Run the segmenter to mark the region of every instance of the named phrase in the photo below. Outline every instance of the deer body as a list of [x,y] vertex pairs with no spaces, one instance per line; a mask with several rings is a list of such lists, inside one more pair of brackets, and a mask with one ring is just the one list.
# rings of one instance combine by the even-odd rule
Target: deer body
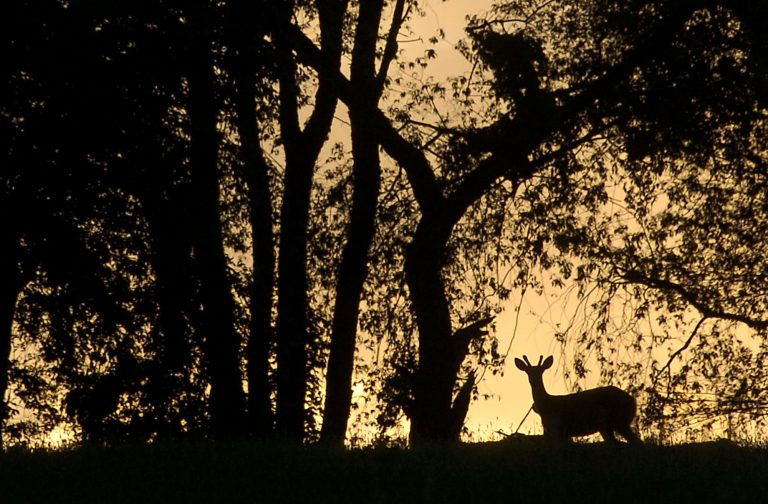
[[600,432],[605,441],[616,442],[615,432],[619,434],[631,443],[641,443],[640,439],[631,427],[636,413],[636,401],[632,396],[617,387],[606,386],[566,395],[549,395],[544,386],[542,376],[544,371],[552,365],[553,359],[550,355],[542,365],[540,357],[539,365],[533,366],[525,357],[525,362],[519,359],[515,359],[516,366],[527,374],[530,382],[534,404],[533,408],[541,418],[545,436],[561,440]]

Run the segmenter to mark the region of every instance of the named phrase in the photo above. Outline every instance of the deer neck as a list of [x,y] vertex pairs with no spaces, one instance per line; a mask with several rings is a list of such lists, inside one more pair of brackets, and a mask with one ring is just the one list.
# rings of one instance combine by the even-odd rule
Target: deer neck
[[531,377],[529,381],[531,386],[532,392],[532,397],[535,404],[546,404],[549,400],[551,396],[547,392],[544,386],[542,376],[536,377]]

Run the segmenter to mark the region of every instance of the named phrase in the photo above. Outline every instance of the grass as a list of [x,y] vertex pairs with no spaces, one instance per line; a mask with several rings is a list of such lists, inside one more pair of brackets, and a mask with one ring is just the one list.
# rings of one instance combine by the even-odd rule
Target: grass
[[471,503],[612,502],[627,503],[674,502],[760,502],[768,493],[768,449],[746,448],[720,443],[669,447],[649,446],[636,447],[595,444],[552,446],[528,439],[504,443],[469,445],[435,445],[414,450],[388,449],[346,451],[253,444],[165,444],[108,448],[82,447],[60,451],[11,450],[0,455],[0,502],[4,504],[27,503],[273,503],[369,503],[452,502]]

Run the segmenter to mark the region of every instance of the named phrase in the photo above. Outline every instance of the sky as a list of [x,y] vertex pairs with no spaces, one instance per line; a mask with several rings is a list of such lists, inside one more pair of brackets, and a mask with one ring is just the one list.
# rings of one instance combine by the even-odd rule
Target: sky
[[[513,358],[527,354],[534,362],[540,354],[545,356],[559,353],[552,334],[566,311],[562,307],[562,301],[547,299],[528,294],[522,300],[519,294],[513,295],[509,305],[495,320],[495,334],[499,341],[499,348],[502,353],[509,352],[503,376],[492,376],[490,372],[483,375],[478,387],[481,398],[473,403],[469,411],[466,427],[481,438],[488,438],[498,431],[509,433],[514,431],[528,412],[532,403],[531,394],[526,375],[514,367]],[[431,63],[427,71],[438,80],[468,71],[471,65],[456,49],[455,45],[465,36],[466,16],[485,12],[491,7],[492,0],[422,0],[421,5],[425,15],[414,17],[410,26],[415,36],[402,41],[400,49],[414,55],[421,55],[428,48],[436,48],[438,55]],[[545,384],[550,392],[559,393],[566,392],[564,383],[558,369],[562,369],[557,361],[555,367],[544,375]],[[520,433],[541,432],[539,418],[531,413],[520,427]],[[335,129],[339,138],[348,137],[348,121],[341,110]],[[66,441],[70,434],[64,430],[55,430],[49,438],[50,442]],[[435,47],[428,43],[429,38],[435,35],[441,30],[444,36]],[[520,317],[516,316],[518,305],[520,309]]]
[[[532,401],[526,375],[514,367],[513,358],[527,355],[534,363],[538,356],[555,355],[555,367],[544,374],[544,381],[550,393],[560,394],[568,392],[562,370],[571,363],[564,360],[566,356],[552,335],[568,325],[579,301],[574,292],[567,289],[550,289],[543,294],[514,292],[508,304],[495,321],[494,335],[498,338],[500,352],[507,357],[504,373],[500,375],[483,374],[478,385],[480,399],[471,405],[466,426],[481,439],[490,437],[497,432],[509,434],[517,429],[524,434],[541,432],[539,417],[535,414],[528,415]],[[465,35],[464,30],[468,16],[486,11],[491,7],[492,0],[419,0],[424,15],[414,17],[410,23],[413,35],[404,35],[400,47],[408,53],[405,58],[420,55],[427,49],[437,49],[437,58],[430,63],[427,72],[439,80],[466,72],[472,66],[456,49],[456,45]],[[445,34],[434,47],[427,41],[439,32]],[[596,368],[591,380],[587,380],[586,386],[596,386]],[[339,122],[342,129],[345,123],[342,111]]]

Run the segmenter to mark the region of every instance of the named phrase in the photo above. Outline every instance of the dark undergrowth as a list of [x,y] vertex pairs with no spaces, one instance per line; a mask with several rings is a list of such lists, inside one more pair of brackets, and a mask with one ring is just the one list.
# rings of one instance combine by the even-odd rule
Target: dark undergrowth
[[768,449],[740,447],[726,443],[695,444],[669,447],[586,444],[551,446],[536,440],[518,440],[492,444],[427,446],[415,450],[379,449],[346,451],[248,443],[164,443],[148,446],[124,446],[112,448],[81,447],[57,451],[33,451],[14,448],[0,455],[0,503],[232,503],[408,503],[412,502],[459,503],[651,503],[768,502]]

